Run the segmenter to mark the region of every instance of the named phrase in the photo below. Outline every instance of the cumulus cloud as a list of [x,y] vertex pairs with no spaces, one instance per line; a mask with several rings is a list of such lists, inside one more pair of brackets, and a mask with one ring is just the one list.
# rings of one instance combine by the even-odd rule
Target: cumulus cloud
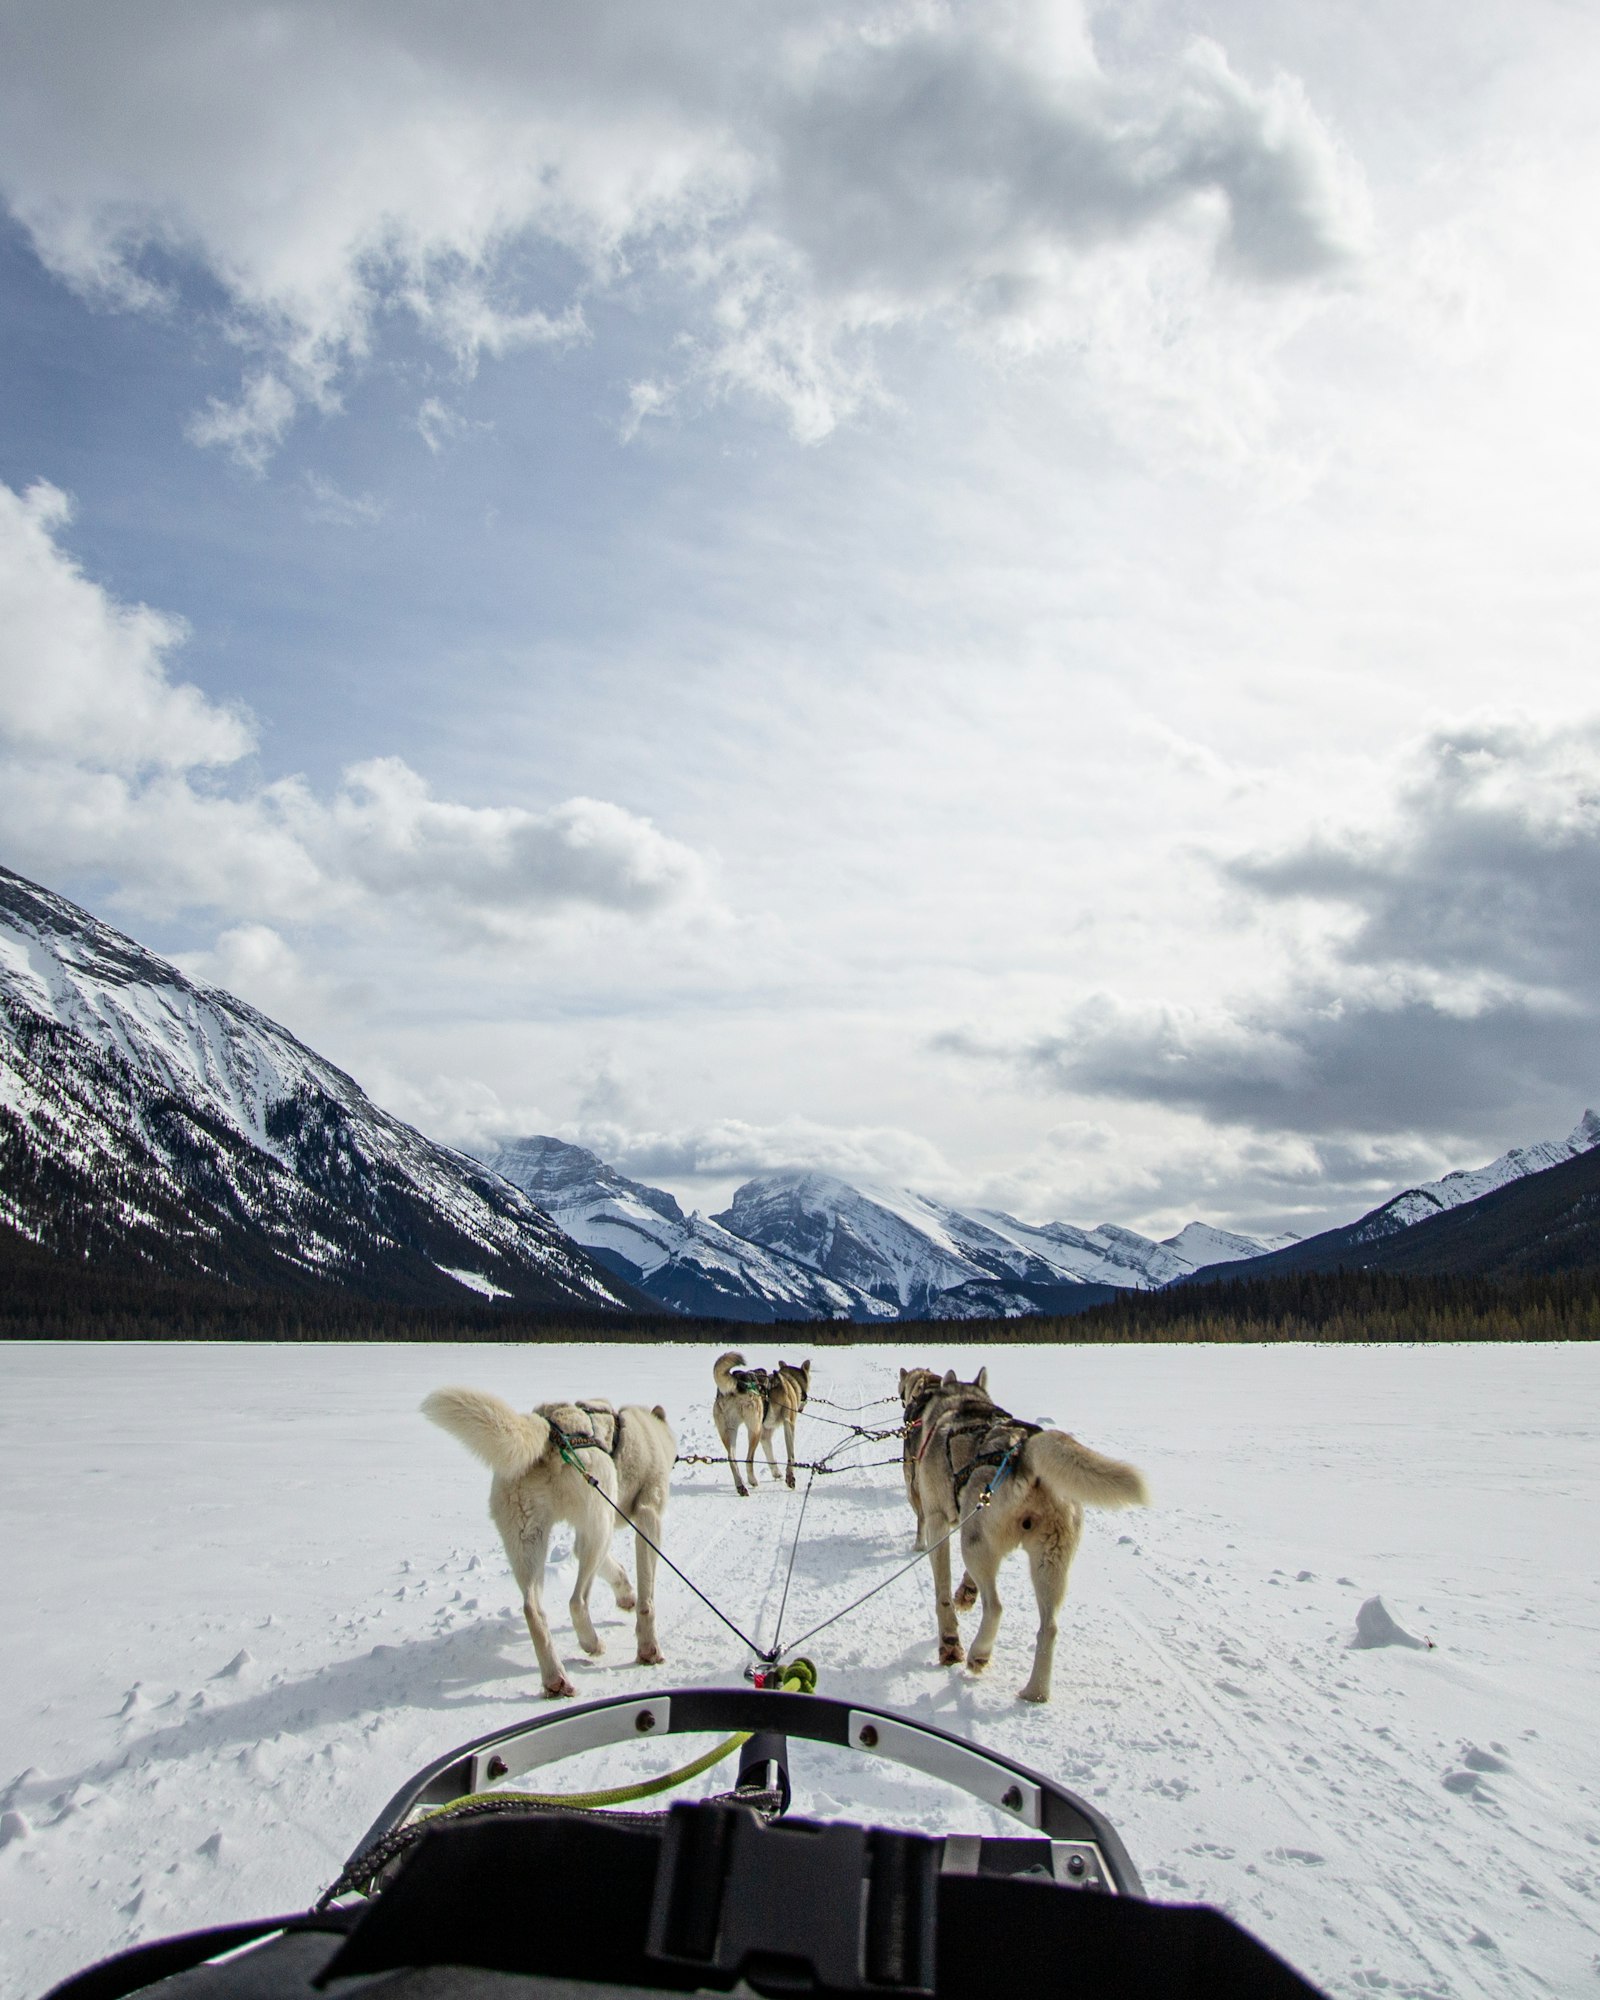
[[1550,731],[1516,720],[1493,719],[1434,734],[1420,752],[1415,772],[1401,789],[1392,826],[1377,831],[1324,834],[1283,855],[1236,859],[1227,872],[1243,889],[1280,901],[1301,898],[1345,907],[1355,921],[1339,946],[1340,958],[1357,967],[1413,966],[1447,977],[1511,982],[1530,997],[1546,994],[1586,1005],[1600,978],[1600,721]]
[[256,743],[250,719],[172,677],[171,660],[185,633],[181,623],[145,607],[121,605],[84,573],[56,539],[71,517],[64,495],[45,485],[19,496],[0,485],[0,833],[14,862],[55,878],[64,870],[101,873],[144,907],[217,909],[254,924],[325,919],[372,920],[403,910],[446,932],[501,941],[526,937],[563,910],[605,911],[636,918],[710,903],[705,871],[697,855],[621,805],[580,796],[545,809],[472,805],[436,798],[423,777],[397,757],[350,764],[331,794],[320,795],[298,776],[262,783],[237,770]]
[[721,1181],[791,1168],[826,1172],[854,1182],[885,1182],[931,1192],[953,1185],[952,1168],[938,1148],[925,1138],[895,1127],[831,1125],[796,1116],[764,1125],[728,1118],[670,1130],[648,1130],[610,1119],[585,1119],[561,1127],[557,1135],[585,1146],[634,1175]]
[[333,408],[341,375],[375,343],[385,311],[404,310],[467,371],[483,356],[585,337],[584,299],[643,278],[667,284],[700,383],[775,400],[801,435],[820,436],[874,388],[873,341],[886,329],[936,318],[989,340],[1082,344],[1095,323],[1083,275],[1109,247],[1180,238],[1197,264],[1269,288],[1338,270],[1361,247],[1361,182],[1293,78],[1244,79],[1214,43],[1197,41],[1148,66],[1109,73],[1096,53],[1086,7],[859,4],[846,17],[817,0],[763,13],[726,0],[664,8],[636,0],[583,9],[465,0],[446,18],[423,4],[263,7],[248,0],[155,0],[135,11],[57,0],[21,9],[0,94],[0,190],[49,266],[79,288],[159,310],[175,260],[199,260],[231,301],[234,337],[256,354],[238,394],[198,413],[190,434],[260,466],[304,402]]
[[66,747],[107,773],[217,766],[236,762],[252,744],[252,727],[243,713],[212,703],[195,686],[171,679],[167,660],[187,635],[182,621],[142,606],[124,606],[110,599],[60,548],[55,536],[71,521],[71,503],[58,489],[41,482],[20,495],[0,484],[0,733],[17,748],[46,752]]
[[347,768],[340,790],[324,805],[299,788],[277,788],[273,806],[339,880],[356,883],[380,896],[401,895],[428,900],[441,920],[462,907],[485,929],[515,932],[525,914],[565,904],[582,904],[641,914],[700,897],[705,887],[699,858],[636,815],[609,802],[579,797],[538,814],[519,807],[472,807],[433,798],[424,780],[399,758],[379,758]]
[[1345,1140],[1300,1132],[1261,1132],[1180,1109],[1165,1108],[1147,1119],[1123,1119],[1117,1131],[1080,1120],[1066,1121],[968,1196],[972,1204],[998,1208],[1030,1221],[1064,1220],[1085,1227],[1110,1219],[1157,1237],[1170,1235],[1195,1218],[1256,1235],[1288,1228],[1304,1235],[1373,1206],[1396,1190],[1462,1163],[1457,1156],[1404,1135]]
[[1554,731],[1515,721],[1493,721],[1437,733],[1421,748],[1385,827],[1324,833],[1283,854],[1233,859],[1225,871],[1243,893],[1269,903],[1332,907],[1336,922],[1315,964],[1277,994],[1233,1006],[1132,1004],[1104,994],[1081,1003],[1056,1030],[1010,1046],[962,1032],[941,1038],[949,1051],[1005,1059],[1062,1091],[1163,1105],[1243,1127],[1310,1134],[1492,1133],[1532,1105],[1559,1117],[1594,1096],[1600,1035],[1600,945],[1593,913],[1600,904],[1600,723]]

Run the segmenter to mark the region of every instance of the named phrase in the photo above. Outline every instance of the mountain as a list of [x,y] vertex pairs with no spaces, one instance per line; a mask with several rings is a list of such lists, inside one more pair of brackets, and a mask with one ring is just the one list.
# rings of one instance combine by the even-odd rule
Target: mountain
[[1590,1196],[1600,1185],[1600,1117],[1588,1109],[1567,1139],[1514,1149],[1482,1168],[1457,1172],[1394,1197],[1355,1222],[1294,1243],[1269,1255],[1202,1269],[1195,1275],[1202,1281],[1359,1269],[1438,1275],[1520,1276],[1600,1266],[1600,1196]]
[[63,898],[0,868],[0,1222],[58,1256],[94,1260],[97,1266],[283,1291],[329,1290],[406,1304],[446,1306],[496,1297],[527,1305],[623,1311],[647,1303],[556,1228],[540,1208],[481,1163],[433,1142],[373,1104],[350,1078],[250,1006],[181,972]]
[[486,1164],[530,1197],[569,1236],[654,1301],[686,1314],[760,1322],[800,1319],[879,1319],[893,1316],[893,1307],[853,1286],[825,1276],[784,1253],[746,1239],[697,1214],[686,1215],[671,1193],[628,1179],[590,1151],[550,1136],[509,1139],[482,1154]]
[[963,1318],[1080,1311],[1113,1296],[1117,1288],[1159,1286],[1196,1268],[1195,1254],[1213,1258],[1229,1244],[1242,1256],[1258,1256],[1262,1243],[1195,1224],[1163,1244],[1109,1224],[1088,1232],[1062,1223],[1027,1225],[1000,1211],[964,1212],[908,1190],[875,1184],[862,1188],[818,1172],[767,1173],[744,1183],[715,1221],[733,1234],[764,1246],[889,1306],[901,1317]]
[[1454,1171],[1441,1179],[1401,1192],[1351,1225],[1356,1242],[1370,1242],[1477,1199],[1513,1181],[1541,1171],[1593,1149],[1600,1140],[1600,1114],[1589,1108],[1566,1139],[1513,1148],[1482,1168]]

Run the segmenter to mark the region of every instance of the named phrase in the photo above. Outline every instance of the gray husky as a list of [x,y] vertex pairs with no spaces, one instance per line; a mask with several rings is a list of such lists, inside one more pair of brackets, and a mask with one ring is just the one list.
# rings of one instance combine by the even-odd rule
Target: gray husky
[[728,1352],[712,1364],[716,1393],[713,1409],[714,1424],[723,1443],[738,1495],[747,1497],[749,1491],[734,1459],[734,1442],[743,1428],[748,1443],[747,1468],[750,1486],[756,1485],[755,1456],[758,1439],[763,1448],[775,1480],[779,1477],[771,1439],[780,1424],[785,1434],[787,1450],[786,1484],[795,1487],[795,1422],[809,1398],[810,1359],[797,1366],[780,1361],[774,1371],[750,1367],[741,1353]]
[[[906,1446],[906,1487],[918,1522],[917,1547],[929,1551],[934,1573],[940,1664],[959,1664],[964,1657],[956,1613],[982,1598],[982,1618],[965,1659],[971,1672],[982,1671],[991,1658],[1002,1610],[997,1574],[1002,1560],[1017,1547],[1027,1551],[1040,1618],[1031,1673],[1019,1696],[1035,1703],[1049,1700],[1058,1618],[1087,1505],[1111,1508],[1148,1503],[1144,1478],[1134,1467],[1098,1454],[1063,1432],[1019,1421],[992,1401],[982,1373],[974,1384],[920,1369],[901,1371],[901,1393],[909,1425]],[[951,1592],[951,1540],[958,1538],[966,1567],[959,1591]]]

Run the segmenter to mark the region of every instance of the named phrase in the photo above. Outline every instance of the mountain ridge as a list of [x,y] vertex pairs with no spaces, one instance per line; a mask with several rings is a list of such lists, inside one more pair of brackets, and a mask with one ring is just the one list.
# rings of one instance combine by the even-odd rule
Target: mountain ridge
[[472,1296],[620,1311],[645,1301],[556,1230],[542,1211],[473,1159],[429,1139],[371,1102],[352,1079],[249,1004],[189,976],[56,893],[0,868],[0,1219],[54,1252],[173,1275],[294,1291],[324,1287],[427,1305]]
[[[1583,1206],[1592,1172],[1600,1190],[1600,1116],[1588,1108],[1567,1139],[1511,1149],[1483,1168],[1463,1170],[1395,1196],[1353,1221],[1260,1257],[1202,1268],[1183,1282],[1234,1281],[1349,1269],[1433,1274],[1514,1275],[1527,1271],[1579,1268],[1585,1258],[1600,1262],[1600,1229],[1589,1239]],[[1589,1241],[1589,1251],[1573,1248],[1574,1263],[1541,1262],[1537,1243],[1512,1247],[1502,1233],[1507,1218],[1524,1218],[1536,1236],[1567,1233],[1573,1246]],[[1577,1210],[1569,1216],[1562,1200],[1570,1182]],[[1395,1221],[1397,1212],[1415,1219]]]

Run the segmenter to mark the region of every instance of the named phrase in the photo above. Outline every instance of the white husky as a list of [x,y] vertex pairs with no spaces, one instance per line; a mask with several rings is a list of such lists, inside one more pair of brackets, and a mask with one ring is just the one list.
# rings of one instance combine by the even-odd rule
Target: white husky
[[[470,1388],[447,1386],[427,1396],[421,1412],[455,1437],[493,1469],[489,1506],[522,1596],[524,1613],[548,1695],[571,1696],[575,1693],[553,1645],[540,1597],[551,1530],[560,1521],[574,1526],[577,1576],[568,1608],[580,1645],[591,1657],[605,1650],[589,1614],[588,1599],[594,1577],[602,1574],[613,1589],[620,1610],[636,1609],[637,1659],[645,1665],[663,1661],[656,1634],[654,1596],[656,1556],[643,1537],[659,1543],[676,1443],[662,1408],[627,1405],[616,1411],[608,1401],[545,1404],[522,1415],[497,1396]],[[603,1492],[636,1528],[637,1597],[610,1550],[618,1517]],[[590,1486],[579,1465],[599,1483],[600,1494]]]

